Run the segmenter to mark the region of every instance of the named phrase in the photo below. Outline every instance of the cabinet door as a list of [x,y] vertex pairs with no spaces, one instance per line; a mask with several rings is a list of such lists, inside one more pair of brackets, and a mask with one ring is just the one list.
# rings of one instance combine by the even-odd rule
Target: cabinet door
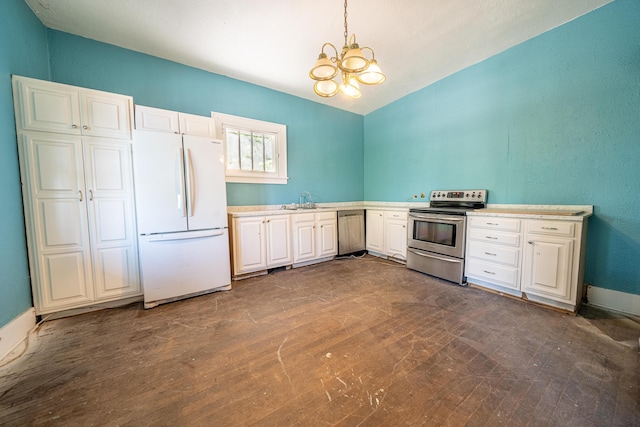
[[160,109],[137,105],[135,107],[135,127],[137,130],[156,131],[176,134],[180,134],[179,121],[179,113],[174,111]]
[[563,239],[548,237],[534,237],[528,236],[528,240],[525,244],[524,263],[524,275],[523,292],[557,300],[569,300],[571,296],[571,272],[574,241],[570,239]]
[[183,113],[178,113],[179,127],[181,134],[212,138],[216,138],[215,122],[213,118]]
[[15,76],[13,80],[14,88],[14,97],[19,101],[17,107],[21,129],[73,134],[81,134],[81,121],[78,90],[73,87],[39,80],[20,77]]
[[316,257],[319,258],[336,255],[338,253],[337,242],[337,220],[324,220],[318,222],[316,228],[318,236],[317,239],[317,248]]
[[397,257],[402,259],[406,259],[407,239],[407,225],[406,221],[389,220],[385,224],[384,231],[385,229],[385,236],[384,240],[386,248],[386,253],[388,256]]
[[82,143],[80,137],[39,133],[27,133],[22,136],[23,167],[25,178],[25,199],[28,203],[26,219],[29,233],[31,260],[34,270],[34,296],[37,314],[43,314],[83,305],[94,300],[90,245],[87,216],[87,197],[84,185]]
[[274,215],[266,219],[267,241],[267,266],[272,267],[292,264],[291,239],[291,221],[289,215]]
[[131,120],[132,98],[127,96],[120,95],[97,91],[85,90],[80,90],[80,99],[82,130],[82,135],[126,139],[131,139]]
[[247,217],[245,218],[236,218],[234,221],[234,243],[233,247],[234,261],[234,270],[235,274],[240,274],[267,269],[266,252],[266,245],[264,217]]
[[131,174],[131,152],[129,143],[115,140],[87,140],[84,146],[86,187],[88,194],[88,207],[92,254],[95,283],[96,299],[110,299],[140,293],[140,287],[133,207],[133,190]]
[[384,253],[384,224],[382,211],[374,211],[366,210],[366,246],[367,250],[379,253]]
[[316,258],[316,246],[315,221],[306,221],[304,222],[295,222],[293,229],[294,262],[299,262],[311,260]]

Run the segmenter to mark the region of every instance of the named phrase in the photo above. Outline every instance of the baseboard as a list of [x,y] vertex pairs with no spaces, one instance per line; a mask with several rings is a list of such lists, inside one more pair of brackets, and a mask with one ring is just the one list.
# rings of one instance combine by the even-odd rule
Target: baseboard
[[591,285],[587,285],[587,297],[589,305],[617,311],[623,313],[640,316],[640,295],[632,294],[598,287]]
[[6,356],[27,337],[36,324],[35,308],[30,308],[22,314],[0,329],[0,360]]

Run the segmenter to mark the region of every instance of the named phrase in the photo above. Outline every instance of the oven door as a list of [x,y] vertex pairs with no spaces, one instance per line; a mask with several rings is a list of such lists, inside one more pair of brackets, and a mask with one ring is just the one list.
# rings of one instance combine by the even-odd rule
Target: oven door
[[459,216],[448,214],[436,214],[409,212],[408,247],[450,256],[460,258],[464,258],[466,216]]

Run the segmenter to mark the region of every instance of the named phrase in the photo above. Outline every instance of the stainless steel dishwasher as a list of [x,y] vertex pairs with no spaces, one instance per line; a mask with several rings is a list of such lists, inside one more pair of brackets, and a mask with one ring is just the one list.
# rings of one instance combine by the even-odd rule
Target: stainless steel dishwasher
[[338,218],[338,256],[365,251],[365,235],[364,212],[363,208],[355,210],[339,210],[337,214]]

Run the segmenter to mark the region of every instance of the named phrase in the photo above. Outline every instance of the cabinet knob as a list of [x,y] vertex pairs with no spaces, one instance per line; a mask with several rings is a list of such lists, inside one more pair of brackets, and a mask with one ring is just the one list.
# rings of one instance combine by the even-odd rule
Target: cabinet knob
[[75,129],[78,127],[76,124],[72,124],[71,126],[74,130]]
[[534,241],[528,241],[528,245],[529,244],[533,245],[534,243]]
[[88,126],[84,125],[81,127],[86,130],[89,129]]

